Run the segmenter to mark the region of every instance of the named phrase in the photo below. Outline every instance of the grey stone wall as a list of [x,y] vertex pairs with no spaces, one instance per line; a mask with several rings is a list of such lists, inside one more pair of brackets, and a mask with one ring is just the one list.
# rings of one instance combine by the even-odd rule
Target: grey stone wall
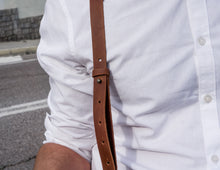
[[0,10],[0,42],[7,41],[16,41],[28,39],[36,39],[40,38],[39,33],[39,29],[40,23],[42,16],[38,16],[25,18],[19,19],[18,14],[18,10],[19,9],[15,8],[14,9]]
[[44,12],[44,8],[46,0],[0,0],[0,10],[16,8],[18,8],[19,18],[24,18],[36,16],[42,15]]

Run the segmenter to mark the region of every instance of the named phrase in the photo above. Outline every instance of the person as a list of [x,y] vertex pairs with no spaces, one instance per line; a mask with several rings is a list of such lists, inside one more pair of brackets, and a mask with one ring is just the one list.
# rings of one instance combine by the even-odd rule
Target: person
[[[168,0],[164,1],[158,0],[104,0],[104,9],[107,55],[107,62],[111,73],[110,78],[110,91],[118,170],[215,170],[220,169],[220,60],[220,13],[218,0]],[[95,137],[92,108],[93,84],[92,72],[93,64],[89,0],[80,1],[76,0],[47,0],[45,11],[40,28],[41,38],[37,54],[39,62],[48,75],[51,89],[48,98],[48,103],[50,110],[45,119],[46,139],[38,154],[35,166],[35,170],[42,169],[67,169],[81,164],[85,165],[85,169],[101,170],[102,168]]]

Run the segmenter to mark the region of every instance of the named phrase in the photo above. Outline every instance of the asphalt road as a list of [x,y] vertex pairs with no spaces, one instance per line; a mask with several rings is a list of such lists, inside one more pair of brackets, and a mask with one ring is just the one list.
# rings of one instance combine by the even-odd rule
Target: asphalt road
[[33,169],[35,157],[39,148],[42,144],[44,137],[44,127],[43,123],[44,121],[45,113],[49,111],[47,107],[46,100],[49,90],[48,77],[40,67],[34,55],[26,57],[27,60],[17,62],[13,64],[9,63],[2,65],[0,63],[0,170],[29,170]]

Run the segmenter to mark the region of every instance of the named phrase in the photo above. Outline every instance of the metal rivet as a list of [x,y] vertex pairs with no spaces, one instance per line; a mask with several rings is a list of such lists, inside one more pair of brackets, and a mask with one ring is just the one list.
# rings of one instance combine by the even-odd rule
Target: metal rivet
[[97,79],[97,83],[101,84],[100,83],[103,81],[101,79]]

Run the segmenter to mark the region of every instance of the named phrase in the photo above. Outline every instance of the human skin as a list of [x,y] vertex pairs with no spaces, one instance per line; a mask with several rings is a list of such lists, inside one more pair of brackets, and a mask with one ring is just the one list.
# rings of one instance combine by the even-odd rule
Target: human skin
[[90,164],[87,160],[82,157],[70,149],[64,146],[58,144],[50,143],[46,143],[48,144],[44,144],[40,149],[37,155],[34,167],[34,170],[89,170],[91,169]]

